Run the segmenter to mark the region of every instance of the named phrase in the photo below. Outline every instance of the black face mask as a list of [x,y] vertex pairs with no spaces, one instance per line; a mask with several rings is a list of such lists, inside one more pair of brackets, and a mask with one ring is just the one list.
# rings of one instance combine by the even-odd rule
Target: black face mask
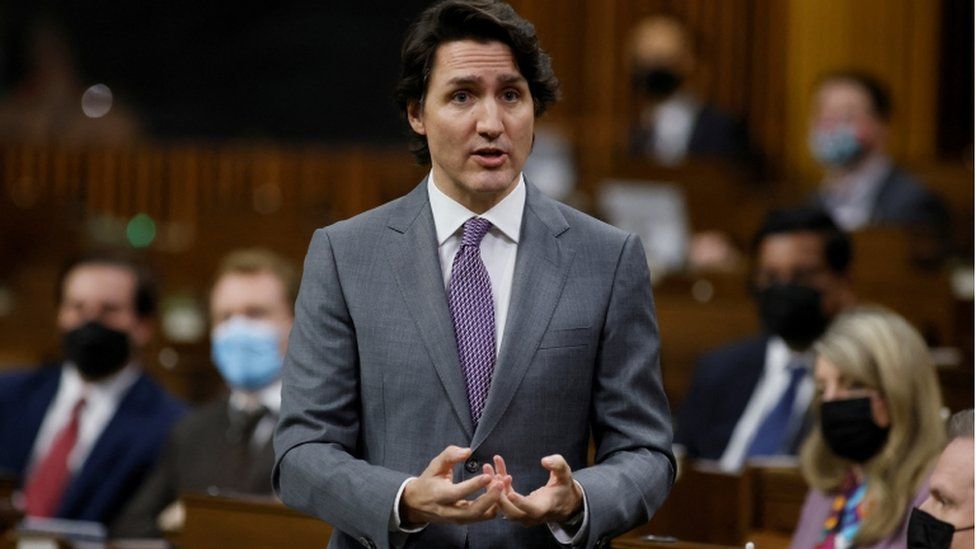
[[813,287],[794,284],[781,284],[777,283],[758,291],[756,297],[763,326],[770,333],[783,338],[794,349],[804,350],[812,344],[825,330],[829,322],[821,307],[822,293]]
[[663,99],[669,96],[681,86],[683,80],[681,75],[669,68],[663,67],[658,67],[641,71],[635,75],[635,86],[642,90],[651,97],[657,99]]
[[127,363],[130,352],[129,338],[127,333],[109,328],[97,321],[90,321],[81,326],[64,334],[62,343],[64,353],[67,359],[75,364],[82,376],[89,380],[95,380],[103,378],[119,370]]
[[820,407],[821,430],[826,443],[836,455],[862,464],[875,456],[887,440],[889,429],[880,427],[874,422],[871,410],[871,399],[867,397],[827,401],[823,402]]
[[908,525],[907,541],[909,549],[949,549],[952,539],[955,532],[971,530],[973,526],[957,529],[950,523],[940,520],[920,509],[914,508],[911,513]]

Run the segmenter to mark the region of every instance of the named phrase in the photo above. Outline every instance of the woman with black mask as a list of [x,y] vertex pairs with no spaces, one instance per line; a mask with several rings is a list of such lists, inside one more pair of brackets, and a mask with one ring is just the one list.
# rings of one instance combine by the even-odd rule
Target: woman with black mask
[[927,496],[927,477],[944,443],[944,427],[940,416],[941,396],[934,368],[923,339],[901,316],[878,307],[859,307],[839,316],[814,347],[817,357],[814,375],[817,390],[816,425],[802,447],[800,457],[802,473],[812,489],[808,495],[792,541],[792,548],[905,547],[908,516]]

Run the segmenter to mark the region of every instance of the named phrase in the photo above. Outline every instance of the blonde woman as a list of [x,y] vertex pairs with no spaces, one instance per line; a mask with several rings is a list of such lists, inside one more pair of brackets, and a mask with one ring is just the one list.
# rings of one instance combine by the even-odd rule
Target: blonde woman
[[791,548],[905,547],[907,518],[912,508],[926,499],[926,478],[944,443],[944,428],[940,417],[941,397],[933,365],[923,339],[905,320],[893,312],[877,307],[858,307],[838,317],[814,348],[817,355],[814,376],[817,389],[816,424],[802,448],[800,457],[802,472],[811,487],[792,541]]

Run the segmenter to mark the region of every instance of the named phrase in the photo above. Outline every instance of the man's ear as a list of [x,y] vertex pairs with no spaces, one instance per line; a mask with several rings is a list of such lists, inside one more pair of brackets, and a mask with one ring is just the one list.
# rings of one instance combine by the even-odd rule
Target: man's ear
[[409,124],[414,132],[420,135],[426,135],[425,125],[423,119],[423,106],[421,102],[417,101],[411,101],[407,107],[407,116]]

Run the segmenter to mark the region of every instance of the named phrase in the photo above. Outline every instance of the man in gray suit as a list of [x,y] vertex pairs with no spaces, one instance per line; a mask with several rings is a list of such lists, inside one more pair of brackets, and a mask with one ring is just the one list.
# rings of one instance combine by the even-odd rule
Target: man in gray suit
[[[415,135],[414,156],[431,166],[430,176],[406,196],[353,218],[316,231],[309,248],[284,370],[281,415],[275,438],[274,488],[286,504],[324,519],[336,528],[331,547],[492,547],[609,546],[609,539],[647,521],[666,497],[674,478],[670,420],[658,365],[659,340],[646,261],[638,239],[547,198],[525,181],[520,171],[532,146],[534,121],[556,99],[558,83],[530,25],[503,2],[448,0],[428,8],[409,31],[402,52],[402,72],[396,96]],[[596,463],[586,461],[592,432]]]

